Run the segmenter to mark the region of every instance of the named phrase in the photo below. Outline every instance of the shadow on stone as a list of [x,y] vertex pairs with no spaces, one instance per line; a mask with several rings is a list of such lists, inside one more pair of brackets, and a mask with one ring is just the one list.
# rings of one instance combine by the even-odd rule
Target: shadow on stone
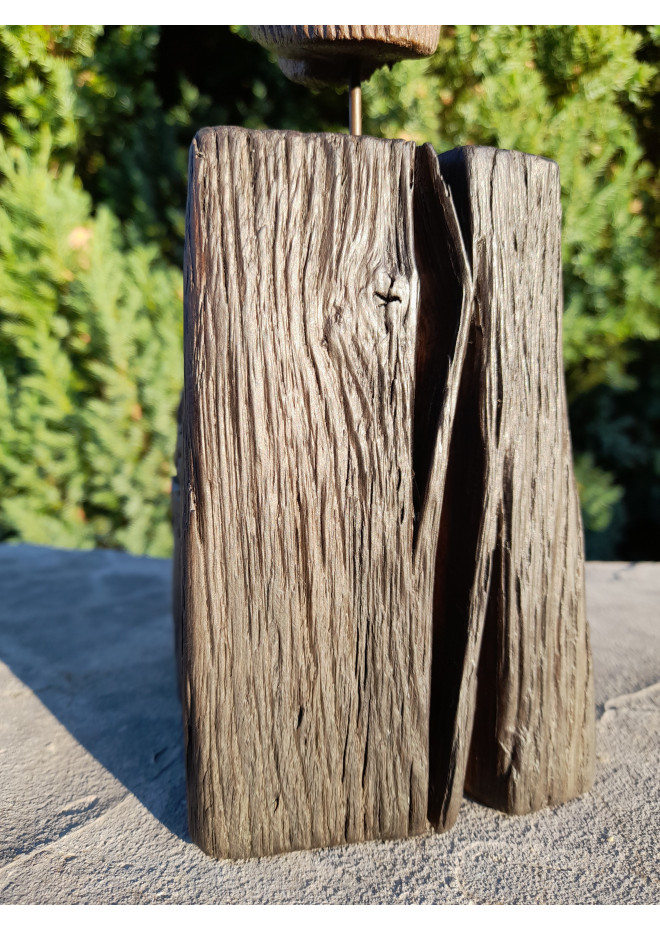
[[177,698],[170,597],[170,561],[134,557],[110,551],[75,552],[25,546],[1,546],[0,551],[0,658],[99,763],[122,783],[160,822],[177,836],[188,841],[181,713]]

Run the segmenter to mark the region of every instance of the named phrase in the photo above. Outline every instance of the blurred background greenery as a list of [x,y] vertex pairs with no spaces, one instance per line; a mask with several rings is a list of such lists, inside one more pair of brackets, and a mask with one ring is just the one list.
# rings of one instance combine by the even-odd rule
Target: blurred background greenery
[[[345,132],[346,96],[331,90],[313,93],[287,82],[266,52],[249,40],[246,27],[188,27],[2,26],[0,34],[0,539],[70,547],[104,546],[161,556],[170,554],[169,497],[177,402],[182,380],[182,262],[188,145],[198,127],[216,124]],[[574,450],[590,559],[660,559],[660,32],[658,26],[445,26],[434,58],[380,70],[364,88],[366,134],[431,142],[439,152],[463,144],[486,144],[544,155],[560,163],[564,214],[565,357]]]

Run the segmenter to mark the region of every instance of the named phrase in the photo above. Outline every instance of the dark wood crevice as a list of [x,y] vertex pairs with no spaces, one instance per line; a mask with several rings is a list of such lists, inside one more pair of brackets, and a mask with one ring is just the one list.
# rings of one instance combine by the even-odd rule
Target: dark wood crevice
[[452,825],[464,789],[481,801],[510,813],[522,813],[577,796],[592,785],[594,761],[593,681],[584,596],[582,527],[572,466],[561,353],[562,278],[561,273],[561,215],[557,166],[548,160],[519,153],[468,147],[439,157],[440,171],[452,193],[472,271],[472,330],[452,437],[436,564],[430,729],[430,819],[439,829]]

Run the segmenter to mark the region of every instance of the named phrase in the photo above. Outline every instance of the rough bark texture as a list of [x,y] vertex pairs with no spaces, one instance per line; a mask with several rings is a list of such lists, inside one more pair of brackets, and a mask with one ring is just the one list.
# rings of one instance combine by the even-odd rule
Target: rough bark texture
[[414,532],[412,440],[419,287],[414,253],[413,198],[415,147],[409,143],[337,136],[216,129],[200,132],[192,148],[185,282],[186,289],[183,499],[184,607],[183,664],[191,834],[202,848],[217,855],[257,855],[287,849],[417,833],[427,826],[428,732],[432,579],[439,513],[437,501],[413,552]]
[[594,717],[593,678],[584,600],[582,527],[572,464],[561,352],[562,277],[560,185],[556,163],[538,157],[486,148],[463,148],[439,157],[440,169],[456,203],[472,271],[471,330],[449,461],[436,568],[432,678],[430,815],[434,823],[444,829],[455,820],[464,788],[481,801],[511,813],[522,813],[574,797],[591,787],[594,762]]
[[173,542],[172,589],[172,608],[174,624],[174,645],[178,688],[181,695],[182,613],[182,579],[181,524],[182,518],[181,485],[183,466],[183,394],[179,403],[177,414],[177,435],[174,458],[175,476],[172,481],[171,498]]
[[589,786],[593,758],[591,668],[584,614],[581,531],[571,465],[560,349],[561,288],[559,187],[556,166],[543,159],[486,149],[463,149],[438,159],[430,146],[366,138],[217,128],[199,133],[191,150],[185,274],[185,377],[181,463],[181,661],[191,835],[212,855],[239,857],[373,838],[403,836],[452,825],[465,786],[489,804],[518,812],[570,797]]

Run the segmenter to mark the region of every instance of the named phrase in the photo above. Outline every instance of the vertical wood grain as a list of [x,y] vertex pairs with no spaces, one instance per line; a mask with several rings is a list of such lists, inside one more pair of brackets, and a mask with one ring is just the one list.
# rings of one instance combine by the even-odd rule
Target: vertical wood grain
[[419,287],[414,255],[412,210],[415,148],[409,143],[220,128],[201,132],[192,147],[186,273],[183,523],[184,587],[183,655],[190,826],[195,841],[214,855],[244,856],[423,831],[427,823],[430,608],[420,605],[413,558],[412,428]]
[[568,799],[589,787],[593,770],[593,681],[584,607],[582,535],[572,467],[561,359],[561,288],[559,184],[556,166],[544,159],[491,149],[461,149],[438,158],[429,146],[369,138],[216,128],[199,132],[191,150],[185,269],[185,382],[175,507],[179,508],[181,685],[185,725],[190,829],[194,840],[212,855],[238,857],[383,837],[399,837],[452,826],[465,788],[484,802],[517,813]]
[[511,813],[523,813],[572,798],[591,787],[594,764],[594,720],[593,675],[585,610],[582,529],[572,462],[562,362],[561,331],[562,302],[560,185],[556,163],[538,157],[486,148],[464,148],[439,157],[440,172],[453,194],[471,264],[474,302],[471,312],[471,334],[452,445],[437,559],[431,725],[431,817],[443,829],[455,820],[464,788],[477,799]]

